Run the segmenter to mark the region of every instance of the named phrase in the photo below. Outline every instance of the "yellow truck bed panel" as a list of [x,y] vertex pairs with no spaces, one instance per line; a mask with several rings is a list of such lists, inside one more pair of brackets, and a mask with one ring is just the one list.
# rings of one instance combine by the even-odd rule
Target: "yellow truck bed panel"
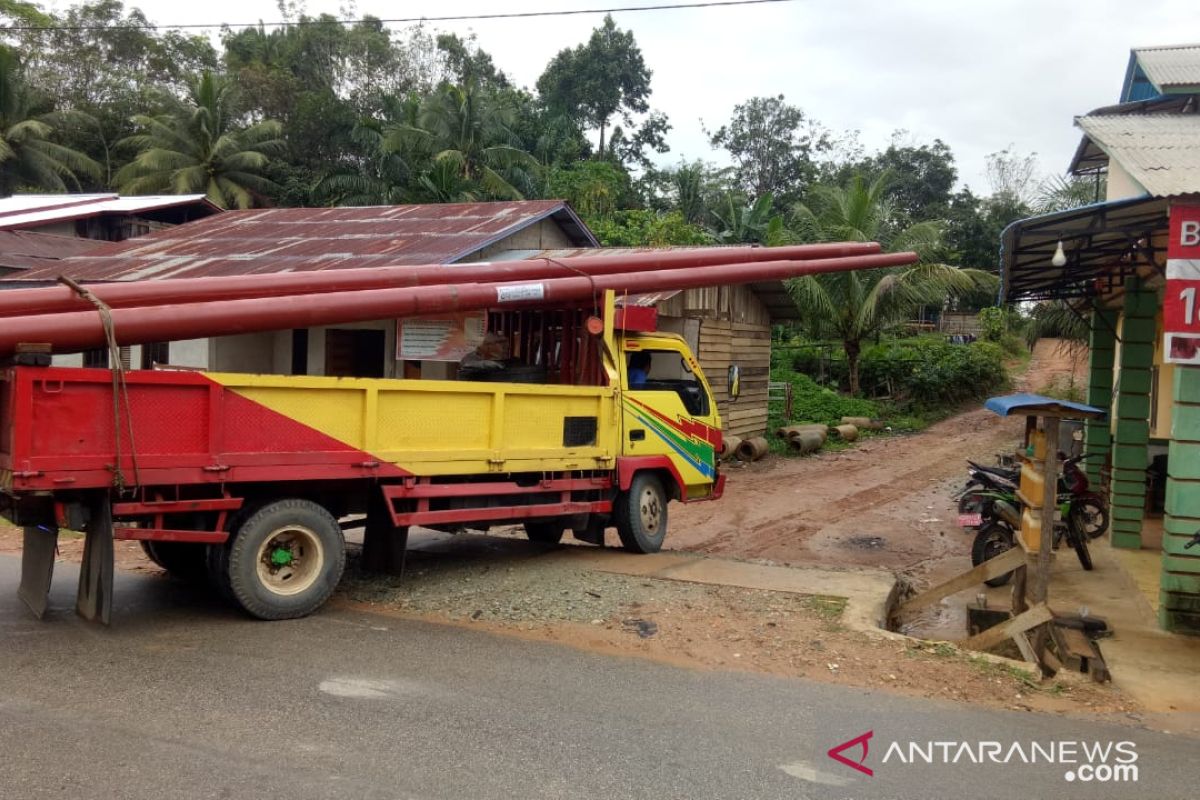
[[[430,475],[528,471],[552,471],[612,468],[615,457],[614,447],[619,441],[613,388],[456,381],[342,378],[205,373],[226,388],[351,446],[415,474]],[[586,434],[594,426],[595,436]]]

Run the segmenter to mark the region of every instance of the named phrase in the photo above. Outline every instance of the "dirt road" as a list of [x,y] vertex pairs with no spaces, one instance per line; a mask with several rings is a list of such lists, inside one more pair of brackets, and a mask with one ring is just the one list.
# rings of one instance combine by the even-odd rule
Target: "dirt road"
[[[764,559],[786,564],[815,563],[827,566],[873,566],[905,571],[919,578],[939,571],[960,569],[969,555],[969,538],[956,526],[956,511],[949,495],[963,482],[965,458],[992,463],[997,453],[1011,452],[1020,441],[1023,419],[1002,419],[978,407],[934,425],[918,434],[873,438],[851,450],[805,458],[780,459],[729,468],[726,495],[721,502],[672,507],[670,547],[735,558]],[[1042,340],[1018,383],[1021,390],[1035,390],[1082,371],[1087,360],[1075,358],[1055,340]]]

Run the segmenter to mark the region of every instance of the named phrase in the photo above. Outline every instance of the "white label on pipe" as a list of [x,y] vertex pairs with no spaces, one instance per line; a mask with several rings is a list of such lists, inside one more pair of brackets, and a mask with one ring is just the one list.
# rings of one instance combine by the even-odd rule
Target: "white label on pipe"
[[544,299],[544,285],[539,283],[497,287],[497,301],[503,303],[536,300]]

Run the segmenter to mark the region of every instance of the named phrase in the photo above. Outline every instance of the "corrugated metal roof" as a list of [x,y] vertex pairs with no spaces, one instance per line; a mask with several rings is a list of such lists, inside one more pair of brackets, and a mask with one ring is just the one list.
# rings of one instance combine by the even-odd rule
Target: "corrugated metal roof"
[[0,268],[24,270],[37,267],[60,268],[63,259],[88,252],[113,247],[112,243],[73,237],[24,231],[8,231],[0,230]]
[[51,274],[45,270],[31,271],[24,276],[31,280],[52,279],[62,272],[78,280],[98,281],[238,275],[383,266],[447,263],[458,261],[543,219],[554,218],[578,246],[597,246],[596,239],[565,202],[552,200],[481,203],[363,207],[265,209],[228,212],[123,242],[101,256],[71,259]]
[[[1167,197],[1200,192],[1200,114],[1091,115],[1077,118],[1076,122],[1091,142],[1112,160],[1116,161],[1152,197]],[[1087,155],[1087,148],[1082,146],[1076,157],[1076,164],[1081,163],[1081,154]],[[1094,164],[1096,153],[1087,157]]]
[[1145,75],[1158,90],[1167,94],[1172,90],[1185,90],[1200,87],[1200,44],[1134,48],[1132,53]]
[[[746,284],[764,305],[772,319],[779,321],[800,319],[799,310],[782,280],[753,282]],[[625,247],[603,248],[599,250],[586,250],[575,248],[539,250],[517,250],[504,254],[503,259],[510,260],[540,258],[566,258],[585,255],[590,256],[619,255],[635,253],[658,252],[665,250],[685,250],[698,248],[686,246],[676,246],[663,248],[641,247]],[[643,295],[632,298],[636,305],[656,305],[679,293],[670,292],[659,295]],[[501,260],[497,257],[492,260]]]
[[201,194],[183,195],[161,195],[121,197],[113,194],[100,194],[16,195],[0,199],[0,230],[8,230],[30,228],[104,214],[133,214],[195,204],[205,206],[214,213],[220,210]]

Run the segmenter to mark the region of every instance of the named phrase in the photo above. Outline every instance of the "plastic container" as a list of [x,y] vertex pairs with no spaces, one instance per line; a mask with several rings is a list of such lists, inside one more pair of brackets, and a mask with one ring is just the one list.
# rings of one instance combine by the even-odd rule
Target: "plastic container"
[[1039,508],[1043,505],[1044,491],[1044,483],[1043,464],[1031,462],[1026,462],[1022,465],[1020,479],[1020,493],[1027,502],[1027,506]]
[[1041,509],[1031,509],[1027,508],[1022,512],[1021,527],[1021,538],[1027,550],[1032,552],[1039,550],[1041,534]]
[[1045,434],[1043,430],[1039,428],[1032,433],[1030,440],[1032,451],[1029,455],[1034,459],[1039,460],[1044,460],[1046,456],[1046,447]]

